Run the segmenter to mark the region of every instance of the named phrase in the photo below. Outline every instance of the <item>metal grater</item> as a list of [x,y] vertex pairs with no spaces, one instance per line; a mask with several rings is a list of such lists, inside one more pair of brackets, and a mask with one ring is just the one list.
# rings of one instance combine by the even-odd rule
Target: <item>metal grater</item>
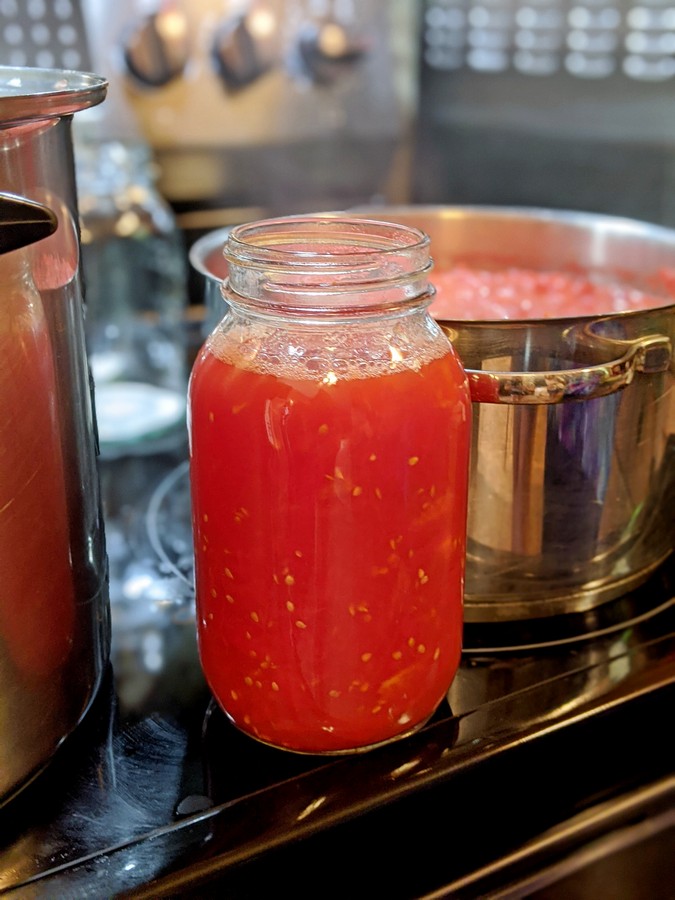
[[0,0],[0,65],[64,69],[86,71],[91,69],[90,58],[80,0]]

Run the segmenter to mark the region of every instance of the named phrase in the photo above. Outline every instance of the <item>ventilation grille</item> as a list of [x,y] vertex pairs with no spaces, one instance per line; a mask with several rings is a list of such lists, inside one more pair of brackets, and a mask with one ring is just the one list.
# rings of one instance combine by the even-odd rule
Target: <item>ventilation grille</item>
[[583,4],[558,0],[533,0],[523,5],[507,0],[426,0],[424,8],[423,49],[425,65],[434,70],[455,70],[465,68],[490,74],[512,70],[531,76],[548,76],[563,72],[579,78],[600,79],[619,74],[638,81],[663,81],[675,77],[675,5],[650,0],[638,6],[620,6],[606,0],[586,0]]

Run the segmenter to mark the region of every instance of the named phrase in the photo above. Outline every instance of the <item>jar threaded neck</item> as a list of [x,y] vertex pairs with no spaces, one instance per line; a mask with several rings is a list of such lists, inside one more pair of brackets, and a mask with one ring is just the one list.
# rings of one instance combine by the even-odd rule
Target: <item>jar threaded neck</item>
[[325,215],[278,218],[240,226],[232,230],[224,249],[229,275],[224,288],[226,299],[254,308],[263,306],[273,312],[332,315],[361,314],[378,314],[387,310],[428,305],[433,293],[428,281],[431,265],[428,236],[417,229],[393,223]]

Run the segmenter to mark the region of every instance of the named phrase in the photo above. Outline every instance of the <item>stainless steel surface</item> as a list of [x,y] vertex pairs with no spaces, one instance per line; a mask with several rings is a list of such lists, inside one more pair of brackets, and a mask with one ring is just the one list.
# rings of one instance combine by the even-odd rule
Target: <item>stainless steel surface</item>
[[675,61],[669,45],[672,40],[672,9],[659,4],[625,0],[599,4],[584,0],[568,5],[561,0],[548,0],[541,4],[495,0],[486,6],[481,0],[424,0],[418,5],[420,66],[419,99],[411,195],[415,202],[516,205],[590,210],[674,225],[673,150],[675,143],[675,119],[670,115],[675,67]]
[[659,5],[634,5],[633,0],[617,0],[611,5],[596,6],[591,0],[581,0],[570,12],[562,0],[553,0],[536,7],[496,0],[486,9],[476,0],[463,3],[458,0],[423,0],[422,38],[424,62],[432,70],[447,73],[458,73],[464,70],[480,73],[485,77],[519,73],[525,78],[542,80],[542,76],[565,75],[572,81],[604,80],[617,73],[627,80],[659,84],[671,80],[675,74],[675,63],[669,53],[669,42],[672,26],[670,10]]
[[469,370],[473,401],[518,404],[545,404],[562,402],[568,400],[588,400],[614,393],[630,385],[637,373],[667,371],[670,365],[673,344],[668,336],[656,334],[625,342],[628,346],[622,356],[604,363],[568,369],[540,372],[483,371]]
[[[107,84],[104,79],[94,74],[59,70],[0,66],[0,121],[4,127],[44,119],[58,121],[64,117],[102,102],[106,94]],[[3,168],[9,165],[4,161]]]
[[106,562],[95,456],[93,411],[85,352],[70,119],[72,112],[103,100],[106,82],[93,76],[53,71],[0,68],[0,188],[47,205],[59,222],[54,233],[31,246],[0,256],[2,299],[0,306],[0,400],[3,412],[0,435],[0,805],[37,773],[84,715],[97,688],[108,653],[109,619],[106,590]]
[[205,234],[192,244],[189,251],[189,261],[194,270],[203,277],[203,302],[205,310],[203,329],[204,337],[209,334],[221,319],[224,313],[224,302],[220,288],[223,279],[227,271],[227,265],[223,253],[224,246],[231,230],[230,226],[216,229]]
[[[470,483],[466,621],[485,621],[542,616],[587,609],[615,597],[641,582],[675,547],[675,388],[674,384],[675,306],[664,294],[664,306],[650,310],[582,318],[498,322],[456,321],[443,323],[467,368],[475,402]],[[430,234],[436,268],[443,271],[457,261],[492,268],[500,264],[547,270],[591,271],[658,293],[661,274],[675,266],[675,231],[638,222],[600,215],[515,208],[410,206],[360,209],[361,214],[413,224]]]
[[316,3],[312,0],[192,0],[148,3],[141,0],[82,0],[93,66],[111,79],[110,99],[128,106],[142,135],[153,149],[160,168],[160,191],[176,206],[188,210],[256,206],[281,214],[369,201],[387,194],[398,160],[396,152],[405,135],[414,89],[414,32],[396,31],[395,13],[407,2]]
[[0,6],[0,57],[4,65],[59,68],[70,70],[91,70],[80,0],[5,0]]

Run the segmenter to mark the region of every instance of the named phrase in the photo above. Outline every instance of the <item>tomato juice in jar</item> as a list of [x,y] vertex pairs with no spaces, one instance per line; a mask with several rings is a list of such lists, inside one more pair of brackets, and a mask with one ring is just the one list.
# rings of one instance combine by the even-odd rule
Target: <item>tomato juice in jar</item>
[[207,341],[194,366],[190,384],[191,471],[199,646],[202,666],[217,701],[237,727],[264,743],[306,753],[339,753],[365,749],[411,733],[423,725],[442,701],[458,667],[461,643],[470,417],[469,386],[450,342],[426,311],[430,300],[428,238],[415,229],[389,223],[318,217],[295,217],[240,226],[232,231],[225,249],[230,276],[224,288],[229,311]]

